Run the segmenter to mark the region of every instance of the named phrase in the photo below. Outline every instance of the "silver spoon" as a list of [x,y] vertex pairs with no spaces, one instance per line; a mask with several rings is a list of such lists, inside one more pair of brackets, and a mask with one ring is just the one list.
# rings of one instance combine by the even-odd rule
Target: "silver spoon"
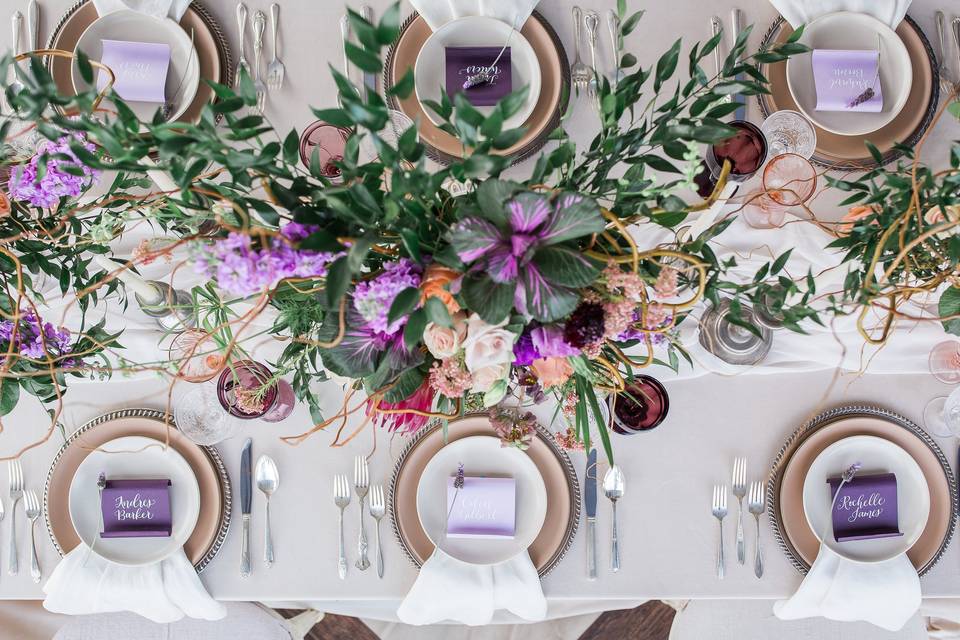
[[612,502],[613,512],[612,535],[612,546],[611,550],[612,558],[612,571],[617,572],[620,568],[620,559],[618,539],[618,534],[617,513],[616,506],[617,500],[623,496],[625,491],[625,478],[619,466],[614,465],[606,472],[603,482],[604,495]]
[[268,455],[261,455],[258,459],[255,470],[256,483],[259,490],[266,496],[266,513],[264,547],[264,561],[268,568],[274,563],[274,551],[271,532],[270,515],[270,497],[279,486],[279,473],[275,463]]

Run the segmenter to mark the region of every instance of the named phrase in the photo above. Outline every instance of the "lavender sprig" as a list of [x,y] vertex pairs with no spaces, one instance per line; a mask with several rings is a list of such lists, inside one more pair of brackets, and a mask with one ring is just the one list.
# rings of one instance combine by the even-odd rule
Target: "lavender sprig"
[[849,466],[841,475],[841,481],[836,491],[833,496],[831,503],[830,512],[832,514],[841,491],[844,485],[852,481],[856,474],[862,467],[862,463],[858,461]]

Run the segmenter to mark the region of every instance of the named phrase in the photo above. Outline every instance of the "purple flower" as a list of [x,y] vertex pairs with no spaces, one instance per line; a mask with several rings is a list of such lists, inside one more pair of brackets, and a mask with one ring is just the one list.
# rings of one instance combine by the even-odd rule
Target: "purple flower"
[[60,358],[60,365],[64,367],[73,367],[78,363],[75,358],[61,358],[72,352],[71,335],[70,331],[63,327],[57,327],[48,322],[43,322],[30,310],[21,316],[17,325],[11,320],[0,321],[0,339],[2,352],[12,351],[24,357],[33,359]]
[[528,366],[532,364],[534,360],[543,357],[533,342],[531,327],[527,326],[514,345],[514,354],[515,358],[513,364],[516,366]]
[[[78,197],[100,173],[81,162],[69,147],[71,141],[80,142],[84,148],[92,153],[95,149],[94,145],[85,142],[79,135],[61,137],[57,142],[49,141],[44,142],[30,161],[26,164],[15,167],[11,173],[9,181],[9,194],[15,200],[28,202],[35,207],[53,208],[63,196]],[[63,166],[79,167],[82,171],[82,175],[75,175],[62,170]],[[43,155],[47,156],[43,176],[39,178],[39,164]],[[70,160],[52,157],[57,155],[66,155]]]
[[555,326],[541,326],[534,329],[531,333],[532,342],[534,347],[538,352],[542,358],[553,357],[562,357],[575,356],[581,354],[579,350],[565,341],[562,328]]
[[358,283],[355,289],[353,300],[354,307],[364,319],[372,330],[386,337],[393,337],[406,323],[407,317],[400,317],[392,323],[388,323],[388,314],[393,301],[400,292],[410,287],[419,287],[421,280],[420,266],[405,257],[395,262],[385,264],[382,273],[373,279]]

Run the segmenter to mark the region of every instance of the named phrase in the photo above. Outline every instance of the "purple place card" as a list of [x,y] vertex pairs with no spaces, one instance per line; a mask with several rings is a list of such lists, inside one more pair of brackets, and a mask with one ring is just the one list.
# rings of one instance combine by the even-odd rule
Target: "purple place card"
[[[148,43],[111,40],[103,39],[101,62],[112,70],[116,77],[113,87],[117,94],[126,101],[162,103],[166,101],[165,89],[168,69],[170,62],[170,45],[163,43]],[[98,76],[97,88],[102,91],[109,79],[109,74],[101,70]]]
[[464,92],[470,103],[475,106],[492,106],[512,91],[511,49],[507,46],[492,72],[492,79],[488,82],[463,90],[463,83],[471,76],[481,72],[495,61],[502,47],[445,47],[446,78],[445,87],[451,98],[457,93]]
[[[844,484],[836,501],[832,515],[832,520],[835,540],[839,542],[855,540],[901,536],[898,519],[897,482],[895,473],[877,474],[856,476],[851,482]],[[831,478],[826,481],[830,484],[831,496],[836,495],[841,478]]]
[[879,52],[874,50],[835,50],[817,49],[812,52],[812,63],[817,98],[816,111],[880,112],[884,108],[879,73]]
[[457,492],[453,485],[454,477],[447,479],[447,510],[449,514],[447,526],[447,536],[452,537],[482,537],[511,538],[515,535],[516,491],[515,480],[510,478],[475,477],[466,476],[464,480],[464,486]]
[[108,480],[102,492],[101,507],[105,531],[101,532],[101,538],[141,537],[167,537],[171,536],[172,522],[170,503],[170,491],[171,481],[167,479],[136,479]]

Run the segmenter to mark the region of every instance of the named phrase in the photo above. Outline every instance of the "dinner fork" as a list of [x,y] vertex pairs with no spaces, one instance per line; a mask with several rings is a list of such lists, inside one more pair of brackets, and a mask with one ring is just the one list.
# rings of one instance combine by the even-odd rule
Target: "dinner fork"
[[935,11],[935,24],[937,32],[937,70],[941,86],[946,89],[951,84],[949,76],[949,69],[947,61],[946,17],[943,11]]
[[338,574],[341,579],[345,579],[347,572],[347,564],[345,550],[343,519],[344,511],[350,502],[350,487],[346,475],[339,474],[334,477],[334,490],[335,504],[340,510],[338,521],[339,521],[339,543]]
[[727,505],[727,487],[724,485],[715,485],[713,489],[712,508],[712,514],[718,520],[719,528],[719,539],[717,551],[717,563],[716,567],[717,577],[721,579],[725,576],[724,546],[723,541],[723,518],[728,514]]
[[588,84],[588,95],[595,106],[599,106],[596,103],[598,93],[597,80],[598,69],[597,71],[596,48],[598,43],[599,15],[596,11],[589,10],[584,17],[584,22],[587,32],[587,38],[591,56],[591,69],[590,80]]
[[23,496],[23,475],[22,466],[19,459],[13,459],[8,464],[8,477],[9,481],[10,497],[12,501],[11,512],[10,537],[10,547],[8,573],[15,576],[19,571],[16,538],[16,508],[19,501]]
[[763,560],[761,548],[760,533],[760,516],[765,512],[765,498],[764,483],[760,481],[756,481],[751,483],[748,501],[748,506],[749,512],[755,516],[756,526],[755,574],[757,578],[761,578],[763,574]]
[[40,515],[40,505],[38,497],[34,490],[27,490],[24,495],[26,516],[30,522],[31,546],[31,576],[34,583],[39,583],[41,579],[41,574],[38,559],[35,540],[35,524]]
[[[386,508],[385,501],[385,497],[382,485],[376,484],[371,487],[370,492],[370,512],[376,523],[376,560],[378,577],[382,579],[384,572],[384,566],[382,554],[380,531],[380,521],[384,517]],[[0,510],[0,517],[2,517],[2,510]]]
[[266,86],[261,76],[261,59],[263,47],[263,37],[266,24],[266,14],[259,10],[255,13],[254,20],[254,85],[256,93],[256,108],[258,112],[262,114],[264,110],[266,91]]
[[248,12],[246,6],[242,3],[238,3],[237,8],[237,15],[239,38],[239,42],[238,53],[239,57],[235,75],[235,86],[239,87],[241,72],[243,69],[249,75],[251,70],[248,62],[245,56],[244,49],[244,44],[246,27]]
[[737,457],[734,462],[734,466],[732,476],[732,492],[738,500],[738,518],[736,538],[737,557],[739,565],[745,564],[745,544],[742,517],[742,513],[743,499],[746,495],[747,490],[746,475],[746,459],[742,457]]
[[273,57],[267,68],[267,85],[270,90],[278,90],[282,87],[285,75],[285,68],[283,63],[278,56],[278,28],[279,6],[276,2],[270,6],[271,17],[273,48]]
[[574,27],[575,49],[575,60],[571,67],[571,80],[578,93],[583,90],[587,89],[591,78],[591,74],[589,69],[586,64],[582,61],[580,53],[580,44],[582,37],[582,33],[583,15],[580,7],[576,6],[572,8]]
[[369,473],[368,464],[366,459],[363,455],[355,457],[354,481],[356,493],[359,499],[360,525],[358,544],[358,549],[359,557],[355,564],[358,569],[365,570],[370,566],[367,553],[368,545],[364,522],[364,503],[368,492],[369,484]]

